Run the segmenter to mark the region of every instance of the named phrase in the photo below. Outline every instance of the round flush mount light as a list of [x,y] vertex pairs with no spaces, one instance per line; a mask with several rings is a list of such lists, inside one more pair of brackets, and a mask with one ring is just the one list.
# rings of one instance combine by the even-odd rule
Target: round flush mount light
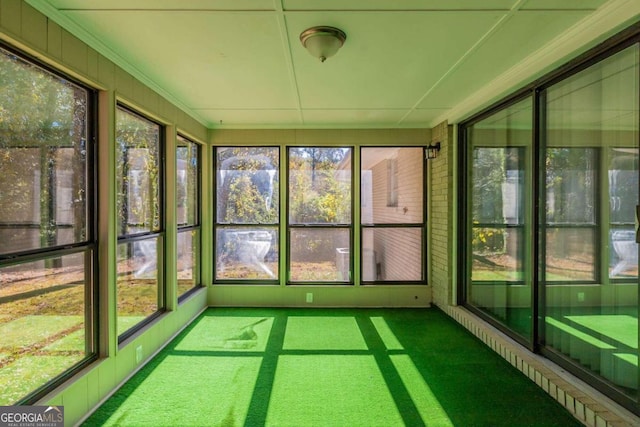
[[303,46],[308,50],[310,54],[324,62],[328,58],[336,54],[336,53],[344,43],[346,39],[346,34],[340,29],[328,26],[316,26],[303,31],[300,35],[300,39]]

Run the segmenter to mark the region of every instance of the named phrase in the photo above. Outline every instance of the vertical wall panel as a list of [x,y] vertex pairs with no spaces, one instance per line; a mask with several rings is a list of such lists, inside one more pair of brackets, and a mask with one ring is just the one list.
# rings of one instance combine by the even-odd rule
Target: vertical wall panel
[[0,16],[0,24],[5,32],[8,32],[15,36],[22,37],[22,26],[21,11],[23,3],[22,1],[8,0],[0,0],[0,6],[2,13]]
[[43,52],[47,51],[47,18],[38,12],[28,4],[24,3],[22,6],[22,20],[21,24],[23,29],[22,36],[25,40],[39,50]]
[[87,71],[87,45],[83,43],[65,30],[62,30],[61,38],[62,40],[62,59],[66,65],[81,73],[86,75]]
[[54,59],[62,60],[62,28],[54,22],[52,20],[48,20],[47,29],[47,47],[46,52]]

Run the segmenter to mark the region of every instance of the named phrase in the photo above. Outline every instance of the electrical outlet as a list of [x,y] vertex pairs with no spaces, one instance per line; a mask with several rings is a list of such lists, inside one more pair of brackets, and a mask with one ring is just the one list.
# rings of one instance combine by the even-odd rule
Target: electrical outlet
[[137,347],[136,348],[136,356],[135,354],[137,364],[141,362],[143,357],[143,350],[141,345]]
[[578,292],[577,296],[578,302],[584,302],[585,300],[585,293],[583,292]]
[[308,303],[312,303],[313,301],[313,293],[309,292],[310,293],[306,293],[306,302]]

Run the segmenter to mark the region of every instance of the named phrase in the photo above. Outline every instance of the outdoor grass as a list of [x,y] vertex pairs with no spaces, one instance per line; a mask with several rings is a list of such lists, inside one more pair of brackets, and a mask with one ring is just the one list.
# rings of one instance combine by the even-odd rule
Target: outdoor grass
[[208,309],[85,421],[85,426],[312,426],[496,426],[577,426],[581,425],[553,399],[498,355],[437,309]]

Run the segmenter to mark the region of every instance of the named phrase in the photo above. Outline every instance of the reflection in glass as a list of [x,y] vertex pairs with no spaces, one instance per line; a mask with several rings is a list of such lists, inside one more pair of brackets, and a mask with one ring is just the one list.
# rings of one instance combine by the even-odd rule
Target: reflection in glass
[[349,228],[323,228],[306,227],[302,228],[291,228],[290,233],[290,280],[302,282],[347,282],[351,281],[350,232]]
[[298,147],[289,149],[289,218],[290,224],[351,224],[351,149],[345,148]]
[[177,166],[176,194],[177,204],[177,222],[179,226],[188,225],[196,225],[198,221],[199,181],[199,154],[198,145],[181,137],[178,137],[178,147],[176,148]]
[[639,174],[638,163],[638,148],[610,148],[609,153],[608,186],[609,190],[609,220],[610,224],[609,239],[610,250],[609,277],[617,279],[638,279],[638,246],[635,240],[635,207],[638,203]]
[[546,193],[547,197],[546,210],[547,224],[593,224],[595,220],[595,189],[596,185],[595,174],[595,150],[583,148],[549,148],[547,152],[546,163]]
[[396,227],[392,228],[386,227],[377,227],[373,228],[364,228],[362,236],[362,281],[423,281],[423,267],[422,250],[423,244],[421,227]]
[[278,224],[279,204],[279,149],[275,147],[217,147],[217,222],[224,224]]
[[545,265],[546,281],[574,281],[578,280],[587,281],[591,281],[595,280],[594,240],[594,231],[590,228],[566,228],[548,227],[546,234],[546,241],[547,245]]
[[468,137],[471,143],[469,153],[471,164],[471,176],[468,186],[471,205],[468,225],[470,234],[467,241],[468,264],[470,268],[470,282],[467,298],[470,303],[506,325],[527,339],[531,339],[532,314],[531,293],[531,271],[527,272],[525,247],[527,243],[524,238],[530,229],[530,218],[525,214],[531,207],[532,184],[530,180],[532,132],[532,101],[530,97],[501,110],[473,125],[468,131]]
[[0,334],[2,338],[0,345],[0,405],[11,405],[81,361],[93,352],[90,328],[86,322],[87,317],[85,301],[90,296],[85,274],[85,252],[0,268]]
[[278,227],[243,227],[221,226],[216,228],[216,252],[217,256],[216,271],[216,279],[230,279],[257,280],[261,279],[276,280],[278,276]]
[[118,106],[116,112],[116,176],[118,192],[116,201],[117,207],[118,232],[120,236],[160,230],[160,126]]
[[200,269],[199,264],[199,255],[200,251],[199,246],[200,239],[199,234],[199,230],[189,230],[179,231],[177,237],[177,273],[178,297],[200,284],[199,273]]
[[0,126],[2,133],[0,144],[0,254],[45,248],[83,242],[87,240],[87,160],[87,114],[88,94],[86,90],[35,66],[0,48],[0,73],[2,77],[0,96]]
[[522,282],[525,278],[523,270],[524,244],[521,227],[474,227],[472,244],[473,250],[472,281]]
[[640,70],[638,59],[640,52],[636,44],[550,87],[546,92],[547,151],[546,198],[546,283],[544,287],[544,344],[636,401],[638,397],[638,319],[637,246],[634,234],[634,209],[638,201],[638,166],[639,80]]
[[116,290],[117,312],[117,332],[119,336],[157,311],[159,307],[160,291],[158,277],[158,261],[159,257],[158,250],[159,238],[152,238],[119,244],[117,250],[117,279]]

